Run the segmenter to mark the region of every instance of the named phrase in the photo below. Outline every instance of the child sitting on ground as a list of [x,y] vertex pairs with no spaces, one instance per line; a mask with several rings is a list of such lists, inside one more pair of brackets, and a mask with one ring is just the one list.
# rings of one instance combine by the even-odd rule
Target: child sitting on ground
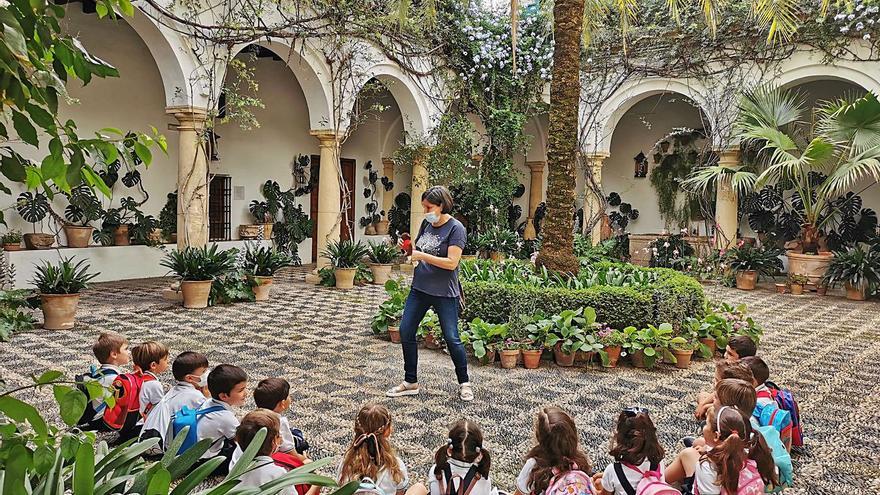
[[733,494],[746,488],[757,494],[763,493],[766,485],[776,486],[778,482],[770,450],[761,435],[751,435],[748,421],[735,406],[723,406],[716,412],[713,406],[709,410],[703,436],[706,446],[699,449],[693,447],[684,449],[665,471],[666,482],[674,483],[681,482],[687,477],[694,476],[693,495],[708,495]]
[[150,412],[163,398],[165,390],[158,376],[169,369],[169,348],[163,344],[153,341],[147,341],[131,349],[133,364],[144,374],[144,381],[141,388],[139,397],[141,420],[138,424],[142,425],[146,417]]
[[[753,377],[751,371],[745,363],[738,361],[734,362],[724,361],[720,361],[716,363],[713,387],[717,385],[721,380],[731,378],[741,379],[751,383]],[[705,420],[706,412],[715,399],[714,391],[709,393],[702,392],[698,394],[698,404],[695,413],[695,417],[699,420]]]
[[229,462],[236,445],[234,441],[239,422],[232,410],[232,406],[240,406],[245,403],[247,388],[247,374],[239,367],[228,364],[221,364],[214,368],[208,376],[208,388],[212,397],[207,399],[199,406],[199,410],[216,407],[220,410],[204,414],[198,421],[198,440],[211,439],[213,443],[201,457],[202,461],[218,456],[225,458],[225,462],[219,465],[213,475],[224,475],[228,473]]
[[257,407],[271,410],[279,414],[280,419],[282,443],[279,448],[279,452],[289,452],[301,461],[305,459],[304,453],[309,447],[300,430],[291,428],[285,413],[289,409],[291,404],[289,383],[284,378],[268,378],[260,381],[252,394]]
[[184,351],[176,357],[171,366],[175,384],[147,414],[140,437],[142,439],[160,437],[160,443],[152,454],[160,454],[172,438],[172,417],[184,407],[195,409],[206,399],[205,391],[207,390],[208,368],[209,363],[205,355],[191,351]]
[[592,493],[592,482],[586,474],[591,469],[588,456],[579,446],[579,437],[575,423],[569,414],[557,407],[547,407],[538,412],[535,423],[535,433],[537,444],[527,453],[527,460],[516,481],[516,493],[523,495],[539,495],[545,492],[554,478],[561,481],[572,481],[564,487],[569,495],[580,495]]
[[759,357],[753,355],[742,360],[745,365],[749,367],[753,375],[752,382],[756,392],[757,402],[758,407],[772,404],[775,405],[776,403],[772,396],[771,392],[766,383],[769,379],[769,366]]
[[730,363],[736,362],[746,357],[755,356],[757,352],[757,345],[751,337],[744,335],[738,335],[730,338],[726,347],[724,356],[726,361]]
[[447,442],[436,451],[434,458],[434,464],[428,472],[428,479],[430,495],[446,495],[450,493],[456,493],[474,495],[498,495],[498,490],[493,486],[489,473],[491,465],[490,453],[483,445],[483,434],[478,424],[474,422],[463,419],[453,425],[448,434]]
[[360,481],[364,478],[369,478],[373,483],[376,490],[386,495],[403,495],[409,483],[408,473],[403,460],[396,455],[396,451],[390,442],[392,430],[392,422],[390,414],[384,406],[377,404],[367,404],[359,412],[355,421],[354,430],[355,435],[339,466],[337,476],[340,486],[352,481]]
[[[101,334],[92,347],[93,353],[100,365],[99,367],[92,366],[88,373],[77,377],[77,382],[96,381],[105,388],[105,396],[113,395],[110,388],[117,376],[123,373],[122,367],[130,362],[130,353],[128,347],[128,339],[116,333],[108,332]],[[104,412],[107,406],[104,398],[96,398],[88,403],[86,408],[78,423],[81,429],[90,430],[109,430],[102,421]]]
[[640,482],[648,471],[663,473],[665,452],[658,440],[655,427],[646,408],[629,408],[622,410],[618,417],[609,455],[616,461],[608,465],[603,473],[598,473],[593,476],[594,489],[598,495],[634,495]]

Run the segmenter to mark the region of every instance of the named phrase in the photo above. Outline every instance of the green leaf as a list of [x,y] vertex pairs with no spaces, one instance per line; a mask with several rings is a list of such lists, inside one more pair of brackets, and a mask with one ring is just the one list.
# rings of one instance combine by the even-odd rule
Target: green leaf
[[57,380],[64,375],[61,371],[53,370],[48,370],[38,377],[33,378],[35,383],[40,385],[49,383]]
[[95,484],[95,466],[94,451],[92,445],[88,443],[82,443],[78,449],[74,466],[73,481],[73,495],[93,495]]
[[643,354],[644,352],[645,356],[652,357],[656,355],[656,350],[651,347],[647,347],[643,349]]
[[34,123],[48,131],[52,131],[55,127],[55,122],[53,116],[45,109],[32,103],[27,103],[26,109]]
[[169,471],[161,467],[153,476],[147,488],[145,495],[164,495],[168,494],[171,481],[171,475]]
[[0,172],[10,180],[16,182],[25,182],[27,175],[25,171],[25,164],[20,159],[18,154],[14,154],[11,156],[3,156],[0,162]]
[[37,131],[31,123],[27,116],[15,110],[12,110],[14,127],[19,137],[27,143],[33,146],[39,146],[39,141],[37,135]]
[[62,396],[62,400],[59,402],[60,414],[63,421],[70,426],[74,426],[82,416],[85,410],[88,400],[85,395],[78,389],[72,388]]
[[109,9],[104,0],[99,0],[95,6],[97,14],[99,18],[103,18],[109,14]]
[[36,189],[38,187],[43,183],[43,179],[38,168],[34,166],[29,166],[25,168],[26,177],[25,181],[26,187],[30,190]]
[[139,142],[135,142],[134,146],[135,152],[138,157],[145,165],[149,166],[152,160],[152,154],[148,147],[144,145]]
[[125,16],[132,17],[134,14],[134,8],[129,0],[119,0],[119,6],[120,10]]
[[27,60],[28,57],[26,41],[23,35],[19,30],[4,24],[4,30],[3,37],[6,42],[7,47],[20,59]]
[[218,466],[224,462],[223,457],[215,457],[209,459],[194,470],[177,485],[171,493],[171,495],[189,495],[193,490],[197,486],[207,478]]
[[87,165],[82,168],[82,172],[88,184],[99,189],[107,198],[112,198],[112,194],[108,186],[103,180],[90,166]]
[[27,470],[31,463],[31,455],[27,448],[20,444],[14,444],[9,451],[5,462],[3,476],[2,492],[11,494],[16,493],[27,493],[25,481]]
[[54,464],[56,457],[56,450],[46,445],[43,445],[36,448],[33,455],[34,467],[35,471],[40,474],[43,475],[47,474]]
[[48,434],[48,428],[45,422],[36,408],[20,400],[10,396],[4,396],[0,398],[0,410],[10,418],[15,421],[22,422],[27,421],[31,426],[40,439],[44,441]]
[[46,180],[53,180],[59,177],[64,177],[66,173],[63,157],[52,154],[48,154],[43,160],[40,168],[42,177]]
[[64,460],[72,460],[78,451],[79,447],[81,443],[77,437],[71,436],[66,436],[62,438],[62,439],[59,451]]
[[98,399],[103,398],[107,390],[99,381],[93,380],[95,381],[86,381],[84,385],[88,393],[89,400],[94,400]]

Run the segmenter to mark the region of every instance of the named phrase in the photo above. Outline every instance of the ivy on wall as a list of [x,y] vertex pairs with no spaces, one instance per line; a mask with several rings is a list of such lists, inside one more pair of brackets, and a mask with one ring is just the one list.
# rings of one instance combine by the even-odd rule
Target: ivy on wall
[[650,153],[655,165],[650,173],[650,182],[656,193],[659,213],[668,227],[682,228],[687,227],[690,222],[701,218],[701,208],[698,200],[683,189],[682,183],[696,167],[707,162],[710,153],[700,148],[697,143],[706,138],[705,131],[687,128],[675,128],[654,145]]

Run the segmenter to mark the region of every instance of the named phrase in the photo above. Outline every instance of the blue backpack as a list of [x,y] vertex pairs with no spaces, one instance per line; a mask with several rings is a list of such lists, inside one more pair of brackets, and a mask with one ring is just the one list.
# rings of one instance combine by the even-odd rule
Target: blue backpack
[[781,388],[771,381],[764,382],[770,390],[771,396],[776,402],[780,409],[789,412],[791,419],[791,432],[792,446],[799,447],[803,446],[803,431],[799,407],[790,390]]
[[176,437],[185,427],[189,427],[186,437],[178,453],[178,455],[186,451],[198,442],[198,421],[206,414],[223,410],[223,406],[213,406],[197,410],[185,406],[175,414],[172,420],[172,425],[174,437]]
[[789,412],[781,409],[774,403],[763,405],[757,405],[753,411],[753,415],[761,426],[770,426],[774,428],[779,432],[783,431],[787,428],[791,428],[792,421]]
[[754,429],[757,433],[761,434],[771,450],[774,463],[778,471],[780,485],[775,487],[767,486],[765,490],[769,493],[776,492],[780,492],[786,487],[792,486],[793,482],[793,469],[791,457],[781,440],[779,432],[772,426],[761,426]]

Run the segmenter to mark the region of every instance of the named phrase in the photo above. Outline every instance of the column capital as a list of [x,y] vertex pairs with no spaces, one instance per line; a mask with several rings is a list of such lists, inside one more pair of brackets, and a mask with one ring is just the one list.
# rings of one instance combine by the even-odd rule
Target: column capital
[[722,148],[713,150],[719,156],[719,165],[730,168],[734,167],[739,165],[741,153],[739,148]]
[[341,137],[341,135],[332,130],[310,130],[310,135],[316,138],[319,142],[319,147],[334,147],[338,145]]
[[595,152],[597,153],[588,154],[586,157],[590,164],[594,168],[601,168],[604,162],[610,155],[609,153],[601,152]]
[[175,130],[190,131],[199,131],[203,129],[208,117],[208,112],[206,108],[187,106],[170,106],[166,108],[166,114],[171,115],[179,122],[175,125],[171,125]]
[[546,165],[546,161],[528,161],[524,163],[529,167],[529,168],[532,173],[542,173]]
[[383,156],[382,161],[383,166],[388,167],[393,167],[395,164],[393,158],[389,157],[384,157]]

